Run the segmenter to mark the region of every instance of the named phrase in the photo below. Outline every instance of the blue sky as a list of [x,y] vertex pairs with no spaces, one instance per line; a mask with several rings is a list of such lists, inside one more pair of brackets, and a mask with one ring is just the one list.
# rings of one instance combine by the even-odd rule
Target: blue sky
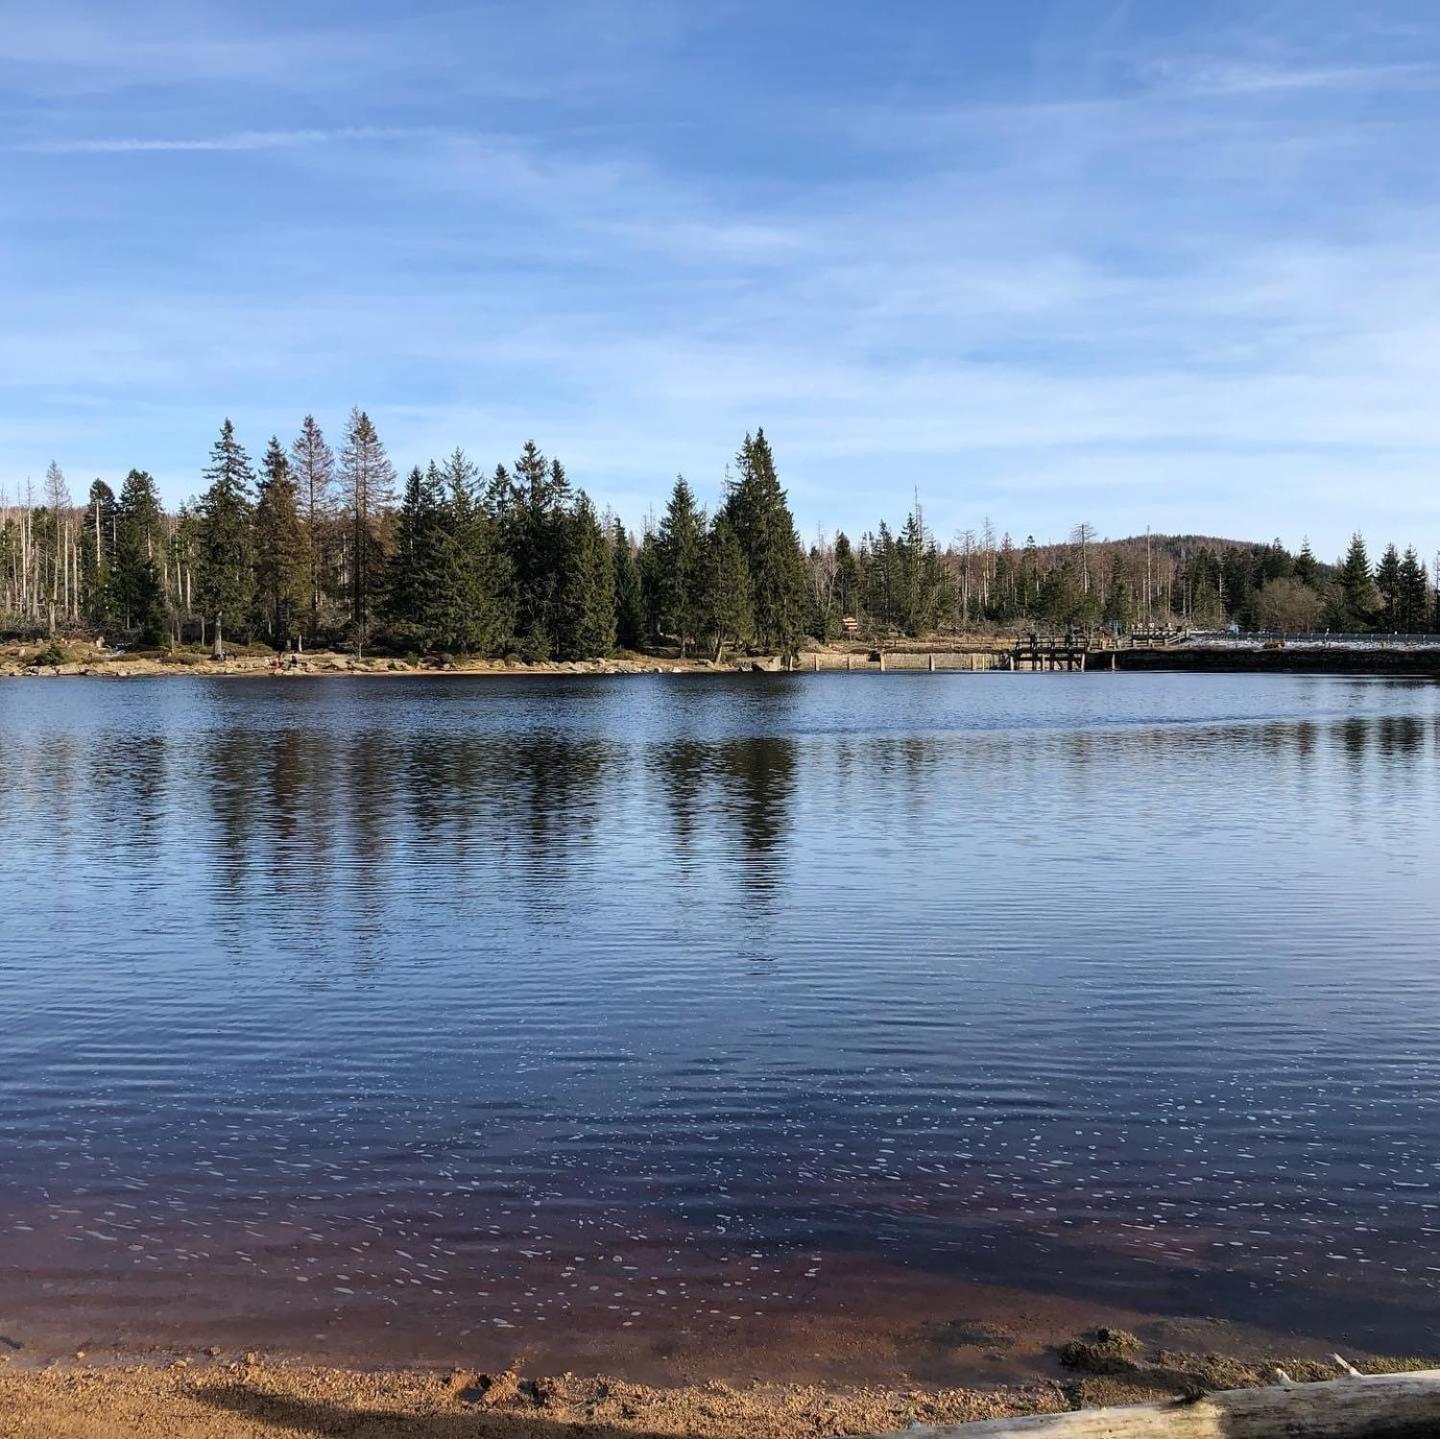
[[731,3],[727,0],[526,0],[522,3],[0,3],[0,483],[11,492],[57,458],[75,489],[148,467],[171,502],[192,493],[221,417],[229,414],[254,453],[312,411],[335,438],[352,403],[368,409],[401,467],[461,444],[488,468],[532,436],[637,527],[680,470],[711,499],[746,428],[766,426],[802,529],[862,529],[904,512],[915,488],[939,537],[982,524],[1058,539],[1084,518],[1106,535],[1177,529],[1313,541],[1328,557],[1357,524],[1373,539],[1440,547],[1440,15],[1432,0],[1358,4],[1351,0],[1061,0]]

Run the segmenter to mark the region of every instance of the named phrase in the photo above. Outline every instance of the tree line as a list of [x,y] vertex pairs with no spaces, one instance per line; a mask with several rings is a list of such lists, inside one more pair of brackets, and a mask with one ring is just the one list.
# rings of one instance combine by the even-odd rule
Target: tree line
[[460,450],[398,478],[371,418],[357,408],[349,416],[337,451],[310,415],[289,447],[273,437],[256,463],[226,419],[212,448],[198,497],[168,513],[148,472],[131,469],[117,492],[98,478],[78,505],[56,463],[46,473],[43,496],[0,505],[0,612],[12,630],[87,628],[155,647],[198,639],[261,640],[278,648],[329,645],[429,653],[567,660],[656,647],[718,657],[733,649],[790,654],[808,638],[916,636],[1023,624],[1073,627],[1237,624],[1248,629],[1440,632],[1440,598],[1417,551],[1389,545],[1373,566],[1360,534],[1335,564],[1320,563],[1309,549],[1189,536],[1147,536],[1107,542],[1082,523],[1059,545],[997,537],[989,522],[941,547],[916,504],[898,529],[883,521],[853,541],[843,533],[801,544],[764,430],[746,436],[712,513],[678,477],[661,516],[637,536],[570,482],[562,464],[528,442],[515,462],[484,473]]
[[354,410],[337,452],[310,415],[289,447],[272,437],[257,465],[226,419],[211,451],[199,496],[167,514],[150,473],[131,469],[118,492],[96,479],[82,508],[73,502],[59,465],[50,466],[43,503],[5,504],[0,522],[0,610],[13,628],[86,629],[132,636],[145,648],[224,636],[286,646],[340,645],[432,653],[572,659],[668,644],[687,652],[754,646],[768,652],[793,652],[805,633],[804,558],[764,431],[745,437],[720,506],[709,516],[681,477],[663,517],[639,539],[570,482],[562,464],[528,442],[516,462],[485,475],[461,450],[410,472],[401,483],[368,414]]

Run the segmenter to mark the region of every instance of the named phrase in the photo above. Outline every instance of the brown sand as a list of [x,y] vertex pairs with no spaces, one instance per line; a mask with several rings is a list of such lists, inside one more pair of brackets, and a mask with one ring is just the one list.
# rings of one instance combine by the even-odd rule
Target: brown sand
[[[237,1359],[210,1350],[201,1358],[176,1360],[167,1367],[84,1367],[84,1360],[35,1372],[0,1366],[0,1435],[5,1439],[317,1439],[565,1439],[819,1439],[823,1436],[896,1433],[911,1425],[1063,1411],[1082,1406],[1127,1403],[1272,1382],[1276,1360],[1255,1355],[1249,1359],[1146,1348],[1134,1335],[1101,1328],[1062,1350],[1066,1379],[990,1388],[848,1386],[712,1381],[662,1389],[605,1377],[526,1377],[514,1368],[487,1375],[470,1370],[362,1372],[333,1368],[267,1364],[253,1352]],[[1301,1382],[1336,1377],[1334,1363],[1299,1358],[1278,1361]],[[1434,1358],[1362,1361],[1365,1373],[1434,1366]]]
[[45,647],[40,643],[0,645],[0,677],[37,676],[82,676],[120,679],[163,676],[303,678],[308,675],[431,675],[444,673],[516,675],[706,673],[781,667],[778,659],[728,657],[718,665],[703,657],[681,659],[626,653],[602,659],[527,664],[514,659],[464,659],[443,664],[380,656],[355,657],[349,654],[319,651],[296,656],[294,667],[272,654],[237,653],[219,662],[194,649],[140,656],[110,655],[87,640],[62,643],[63,663],[43,663]]
[[419,1371],[368,1374],[335,1369],[269,1366],[215,1359],[159,1368],[52,1369],[37,1373],[0,1370],[0,1436],[9,1439],[283,1439],[341,1436],[350,1439],[452,1439],[560,1439],[567,1435],[601,1439],[683,1436],[711,1439],[810,1439],[827,1435],[885,1433],[901,1430],[912,1422],[954,1422],[1014,1413],[1053,1412],[1071,1407],[1061,1387],[1053,1384],[998,1390],[898,1390],[758,1384],[737,1387],[718,1382],[664,1390],[608,1379],[570,1376],[524,1380],[513,1371],[491,1376],[459,1371],[443,1376]]

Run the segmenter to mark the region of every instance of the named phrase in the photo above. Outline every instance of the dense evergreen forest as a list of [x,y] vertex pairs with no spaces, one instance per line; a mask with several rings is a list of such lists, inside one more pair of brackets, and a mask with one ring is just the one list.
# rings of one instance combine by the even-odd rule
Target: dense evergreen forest
[[199,497],[169,514],[149,473],[131,469],[117,492],[98,478],[78,504],[59,465],[51,464],[41,496],[0,497],[0,624],[17,634],[89,630],[149,647],[226,638],[274,644],[565,660],[656,648],[717,655],[738,648],[781,654],[855,630],[868,639],[1021,627],[1238,626],[1260,630],[1440,631],[1440,598],[1417,551],[1389,545],[1374,564],[1359,533],[1335,565],[1320,563],[1309,549],[1189,536],[1149,536],[1106,542],[1082,522],[1062,544],[1018,543],[986,524],[942,546],[926,527],[918,502],[897,530],[882,519],[873,532],[801,542],[763,430],[746,437],[712,513],[680,477],[660,517],[638,535],[572,485],[561,463],[528,443],[515,463],[484,474],[460,451],[409,473],[401,484],[368,415],[352,411],[337,453],[310,415],[288,448],[273,437],[256,465],[226,420],[212,449]]

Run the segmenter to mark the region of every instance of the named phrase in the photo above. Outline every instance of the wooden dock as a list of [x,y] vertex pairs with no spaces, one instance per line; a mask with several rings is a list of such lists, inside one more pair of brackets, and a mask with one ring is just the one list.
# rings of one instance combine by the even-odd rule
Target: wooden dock
[[1084,672],[1090,648],[1088,640],[1081,637],[1067,636],[1062,640],[1051,638],[1047,642],[1032,634],[1028,639],[1017,643],[1009,652],[1009,666],[1010,670],[1027,669],[1034,671],[1055,671],[1060,670]]
[[928,672],[1043,671],[1083,672],[1106,660],[1113,669],[1115,651],[1092,645],[1086,637],[1073,635],[1045,638],[1033,635],[1013,641],[998,637],[994,644],[932,649],[878,646],[841,651],[814,651],[786,663],[783,668],[801,668],[815,671],[840,669],[855,672],[924,671]]

